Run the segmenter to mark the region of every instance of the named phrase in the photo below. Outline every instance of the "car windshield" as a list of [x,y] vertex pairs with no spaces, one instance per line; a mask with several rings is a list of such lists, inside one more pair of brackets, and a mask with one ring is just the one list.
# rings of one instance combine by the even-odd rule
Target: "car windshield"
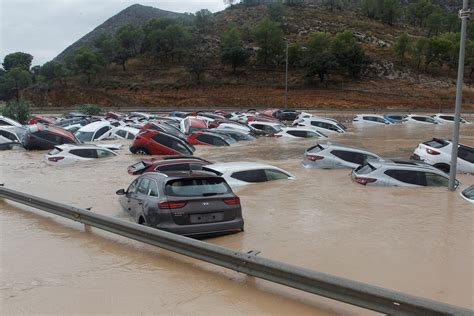
[[467,198],[471,200],[474,200],[474,186],[472,186],[468,188],[461,193]]
[[367,163],[367,164],[361,166],[354,170],[358,174],[367,174],[371,172],[376,169],[376,168],[371,165],[372,164]]
[[92,141],[92,138],[94,134],[93,132],[80,132],[80,131],[75,134],[75,135],[78,140],[82,142],[88,142]]
[[223,178],[213,177],[211,178],[195,178],[171,180],[166,184],[165,191],[166,195],[171,196],[210,196],[214,195],[231,193],[232,191],[228,185]]

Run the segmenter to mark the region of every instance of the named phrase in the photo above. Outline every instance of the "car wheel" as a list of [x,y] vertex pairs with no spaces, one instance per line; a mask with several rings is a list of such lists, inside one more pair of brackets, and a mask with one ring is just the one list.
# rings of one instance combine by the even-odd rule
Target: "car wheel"
[[135,154],[142,155],[148,155],[149,153],[146,149],[142,148],[139,148],[135,150]]
[[433,166],[440,170],[446,173],[449,173],[450,171],[450,166],[446,164],[438,164]]

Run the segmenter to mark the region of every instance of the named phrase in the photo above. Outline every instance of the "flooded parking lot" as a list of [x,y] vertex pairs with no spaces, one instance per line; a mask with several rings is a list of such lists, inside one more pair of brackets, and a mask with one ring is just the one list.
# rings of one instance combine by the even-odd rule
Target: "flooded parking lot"
[[[474,307],[474,207],[459,196],[459,191],[449,192],[444,188],[399,188],[367,187],[352,183],[347,169],[337,170],[303,169],[301,162],[304,150],[315,144],[315,140],[289,140],[260,137],[256,142],[242,142],[230,147],[198,147],[195,155],[214,161],[256,161],[267,162],[289,171],[296,176],[296,180],[271,182],[246,186],[235,190],[241,198],[246,229],[243,233],[209,239],[208,242],[243,251],[260,250],[262,256],[334,275],[470,308]],[[240,274],[94,229],[86,233],[81,225],[53,215],[8,202],[0,201],[0,249],[0,314],[23,314],[263,314],[332,315],[336,314],[365,315],[366,311]],[[126,167],[140,158],[123,149],[118,157],[99,162],[89,162],[60,167],[46,165],[43,161],[44,151],[28,152],[17,150],[0,152],[0,181],[10,188],[82,208],[91,207],[94,212],[127,220],[131,220],[119,205],[114,191],[127,187],[134,177],[127,174]],[[428,127],[385,126],[360,129],[350,128],[348,134],[331,136],[330,142],[364,147],[385,157],[409,157],[418,143],[436,137],[451,138],[451,128],[444,126]],[[460,142],[474,146],[474,125],[462,126]],[[459,175],[458,179],[466,186],[474,184],[474,175]]]

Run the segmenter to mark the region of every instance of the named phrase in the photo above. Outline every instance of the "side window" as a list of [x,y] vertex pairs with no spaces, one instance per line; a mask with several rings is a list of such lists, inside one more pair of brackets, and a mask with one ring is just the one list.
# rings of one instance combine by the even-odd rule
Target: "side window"
[[264,126],[260,124],[253,124],[252,127],[256,128],[254,129],[264,130]]
[[159,196],[158,191],[157,185],[155,181],[151,180],[150,181],[149,186],[148,195],[153,197],[157,197]]
[[97,157],[100,158],[104,158],[113,156],[115,155],[111,152],[105,150],[99,149],[95,152],[97,152]]
[[450,116],[440,116],[440,118],[446,120],[450,121],[454,121],[454,117]]
[[288,134],[298,137],[307,137],[306,131],[298,131],[292,130],[294,131],[288,131]]
[[138,183],[140,179],[135,180],[129,187],[128,186],[127,193],[137,193],[138,185]]
[[263,182],[267,181],[267,179],[265,171],[260,169],[261,170],[251,170],[236,172],[231,175],[232,178],[246,182],[254,183]]
[[94,140],[98,138],[107,132],[110,128],[110,126],[105,126],[101,128],[95,133],[94,138]]
[[0,131],[0,135],[5,137],[13,141],[16,141],[17,140],[15,136],[13,134],[6,131]]
[[266,169],[265,171],[267,178],[268,181],[284,179],[288,179],[288,175],[278,170]]
[[331,153],[332,154],[341,159],[352,163],[357,163],[356,153],[342,150],[332,150]]
[[202,135],[198,135],[196,139],[199,141],[209,144],[213,144],[213,140],[211,136],[204,134],[200,134]]
[[426,177],[426,185],[429,186],[443,186],[447,187],[448,185],[449,179],[440,175],[432,173],[425,173]]
[[116,132],[116,136],[117,135],[123,138],[126,138],[127,134],[128,133],[124,130],[119,130]]
[[129,132],[128,133],[126,137],[126,139],[131,139],[132,141],[135,137],[135,135],[133,133]]
[[218,146],[226,146],[227,144],[224,140],[219,137],[212,137],[212,144]]
[[461,145],[458,148],[458,157],[462,159],[471,163],[474,163],[474,149]]
[[417,185],[421,185],[425,186],[426,184],[426,180],[425,176],[423,172],[414,171],[410,170],[389,170],[385,171],[385,175],[386,174],[393,178],[397,180],[405,183]]
[[137,192],[140,194],[144,195],[148,195],[148,188],[150,180],[147,178],[143,178],[140,183],[139,183]]
[[173,148],[173,140],[172,138],[162,134],[157,134],[152,137],[152,139],[158,143],[170,148]]

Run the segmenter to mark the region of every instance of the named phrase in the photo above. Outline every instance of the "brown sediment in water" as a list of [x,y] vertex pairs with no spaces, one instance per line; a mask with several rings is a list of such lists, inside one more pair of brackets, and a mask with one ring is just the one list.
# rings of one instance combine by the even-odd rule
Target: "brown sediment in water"
[[[214,161],[264,161],[283,168],[296,175],[296,180],[250,185],[235,190],[241,198],[246,226],[244,233],[208,239],[210,243],[244,251],[255,249],[262,251],[260,255],[318,271],[449,303],[472,308],[474,293],[474,207],[459,196],[459,192],[449,192],[444,188],[399,188],[365,187],[351,182],[348,170],[327,170],[305,169],[300,165],[305,149],[315,144],[314,140],[289,140],[270,138],[261,138],[254,142],[242,142],[230,147],[198,147],[196,155]],[[53,215],[8,202],[0,201],[0,313],[4,315],[19,314],[262,314],[331,315],[335,314],[366,315],[367,311],[257,279],[95,229],[87,234],[81,225]],[[127,174],[126,166],[140,159],[125,148],[113,159],[60,167],[46,165],[43,161],[44,152],[0,151],[0,181],[10,188],[82,208],[91,207],[93,211],[109,216],[130,220],[118,204],[115,191],[128,185],[134,177]],[[348,134],[331,136],[330,142],[364,147],[383,156],[408,158],[417,144],[434,136],[451,138],[451,129],[446,126],[431,127],[385,126],[381,128],[350,129]],[[474,146],[474,124],[461,128],[461,142]],[[474,184],[474,175],[459,175],[459,180],[466,186]]]

